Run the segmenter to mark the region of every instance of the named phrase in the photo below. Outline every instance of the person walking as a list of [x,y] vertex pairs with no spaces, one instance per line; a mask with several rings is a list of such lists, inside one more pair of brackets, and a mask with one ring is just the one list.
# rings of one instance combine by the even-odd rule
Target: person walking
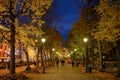
[[65,60],[63,59],[61,59],[61,65],[64,66],[65,62]]
[[72,62],[72,67],[74,67],[74,63],[75,64],[73,59]]
[[58,68],[59,64],[59,58],[57,57],[55,59],[56,65]]

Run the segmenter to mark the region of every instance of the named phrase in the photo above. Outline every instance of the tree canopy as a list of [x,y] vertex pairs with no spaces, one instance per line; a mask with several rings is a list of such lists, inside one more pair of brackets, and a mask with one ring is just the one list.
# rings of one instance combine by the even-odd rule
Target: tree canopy
[[95,34],[95,38],[102,40],[104,40],[108,42],[111,41],[109,42],[114,42],[120,40],[120,1],[118,0],[115,1],[111,0],[112,1],[105,0],[101,0],[100,5],[95,9],[99,12],[100,16],[100,22],[98,23],[99,25],[97,27],[97,32]]
[[[10,33],[9,31],[10,35],[10,41],[9,39],[10,45],[10,74],[14,74],[15,72],[15,44],[16,36],[18,33],[20,37],[24,37],[28,42],[29,40],[31,35],[31,37],[33,36],[33,32],[37,30],[37,29],[40,30],[40,28],[44,22],[41,19],[41,17],[45,14],[47,9],[49,8],[52,3],[53,0],[34,0],[36,1],[32,0],[0,0],[0,20],[1,24],[7,27],[8,29],[9,27]],[[23,33],[25,32],[25,34],[21,35]],[[4,36],[5,38],[5,35],[1,35]],[[36,28],[33,27],[38,27]],[[21,34],[19,34],[20,32]],[[36,35],[35,33],[34,35]],[[22,39],[24,38],[20,38]],[[25,41],[24,39],[23,41]]]

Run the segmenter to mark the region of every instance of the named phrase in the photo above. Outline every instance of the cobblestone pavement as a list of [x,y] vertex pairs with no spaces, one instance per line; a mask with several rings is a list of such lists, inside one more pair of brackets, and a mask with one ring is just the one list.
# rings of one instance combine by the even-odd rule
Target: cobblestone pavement
[[68,64],[64,66],[60,66],[57,68],[58,67],[54,67],[46,69],[46,73],[45,74],[41,74],[35,77],[37,78],[33,80],[118,80],[120,79],[115,79],[114,76],[110,75],[112,74],[104,73],[103,72],[101,73],[94,70],[93,69],[92,73],[85,73],[85,68],[81,66],[77,67],[74,67],[74,68],[70,65],[72,64]]

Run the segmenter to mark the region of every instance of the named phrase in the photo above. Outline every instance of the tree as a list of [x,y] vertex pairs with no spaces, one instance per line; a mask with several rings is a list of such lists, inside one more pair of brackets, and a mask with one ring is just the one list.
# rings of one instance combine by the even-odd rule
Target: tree
[[73,25],[73,27],[68,38],[69,38],[68,40],[70,41],[66,42],[70,44],[69,45],[73,46],[73,45],[78,48],[82,50],[79,51],[84,53],[84,46],[83,39],[84,37],[88,37],[88,41],[89,40],[87,44],[88,44],[88,49],[89,49],[88,51],[90,55],[88,56],[91,57],[92,57],[92,62],[94,67],[94,57],[93,59],[94,55],[94,50],[95,42],[96,42],[94,38],[93,37],[93,33],[96,28],[96,26],[99,24],[97,24],[99,20],[99,16],[97,11],[93,8],[95,8],[95,5],[91,4],[93,5],[90,4],[90,5],[84,7],[81,11],[80,17],[77,22],[76,21]]
[[[48,46],[48,50],[49,48],[51,52],[52,48],[54,48],[59,51],[61,51],[62,43],[62,39],[63,39],[61,35],[58,31],[53,28],[50,29],[50,28],[44,33],[46,33],[48,41],[46,43],[47,48]],[[49,53],[52,55],[51,53],[53,52]],[[51,57],[52,59],[52,56]]]
[[[99,39],[98,38],[101,40],[104,40],[108,42],[111,41],[109,42],[114,42],[120,39],[119,38],[120,32],[119,34],[120,30],[120,26],[119,28],[120,22],[119,24],[120,20],[119,18],[120,14],[118,13],[120,13],[119,9],[119,5],[117,3],[120,1],[118,0],[114,1],[116,2],[109,2],[104,0],[100,2],[100,4],[97,9],[99,12],[100,15],[101,13],[101,16],[99,24],[97,27],[98,28],[96,33],[95,34],[95,38]],[[104,36],[101,36],[102,35]]]
[[15,40],[16,29],[18,26],[14,23],[19,20],[21,16],[23,17],[27,17],[30,21],[32,23],[37,23],[41,25],[42,24],[41,21],[42,23],[41,18],[42,16],[50,6],[52,2],[52,0],[35,0],[37,1],[31,0],[0,0],[0,18],[1,22],[2,20],[6,22],[2,23],[3,24],[7,23],[7,25],[10,29],[10,41],[9,39],[10,43],[10,74],[15,74],[15,53],[14,55],[15,51],[15,44],[14,46]]
[[[38,46],[35,44],[35,42],[36,37],[38,37],[38,36],[35,35],[39,35],[39,37],[39,39],[42,33],[43,35],[43,33],[38,25],[37,27],[29,24],[28,25],[24,24],[23,23],[22,27],[17,27],[16,30],[17,34],[16,35],[16,39],[23,44],[24,48],[25,56],[26,54],[27,64],[27,68],[25,69],[29,70],[30,68],[29,64],[29,60],[28,47]],[[40,43],[36,43],[39,45],[40,45]],[[29,27],[28,28],[28,26],[29,26]],[[37,54],[38,54],[38,53],[37,52]],[[37,57],[38,57],[38,56],[37,55]]]
[[59,52],[61,50],[62,44],[62,37],[58,30],[58,29],[62,27],[57,25],[59,24],[59,23],[62,19],[62,17],[56,14],[56,16],[53,12],[54,8],[57,7],[57,3],[53,3],[50,8],[47,12],[43,17],[43,19],[46,23],[42,26],[42,30],[44,31],[47,38],[46,46],[48,50],[49,48],[50,58],[51,60],[53,58],[52,53],[52,48],[55,48],[56,50],[60,49]]
[[108,1],[106,0],[100,0],[100,4],[96,9],[98,12],[99,10],[100,18],[99,25],[97,26],[97,30],[94,35],[95,38],[100,40],[102,41],[106,41],[106,42],[114,44],[112,47],[117,49],[115,50],[117,51],[115,51],[117,55],[117,59],[118,71],[118,75],[120,78],[120,53],[119,55],[120,49],[120,44],[119,46],[120,38],[120,22],[119,24],[120,20],[120,9],[119,11],[120,7],[120,1],[118,0],[113,1],[115,0]]

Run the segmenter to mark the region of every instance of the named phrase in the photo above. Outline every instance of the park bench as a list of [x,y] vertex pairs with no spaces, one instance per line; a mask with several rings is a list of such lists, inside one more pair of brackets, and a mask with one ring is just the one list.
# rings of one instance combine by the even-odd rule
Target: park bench
[[106,67],[104,67],[106,68],[102,70],[108,73],[112,73],[113,74],[117,72],[116,61],[105,61],[103,62]]
[[108,68],[104,69],[105,72],[113,74],[117,72],[117,68],[116,67],[114,68]]

